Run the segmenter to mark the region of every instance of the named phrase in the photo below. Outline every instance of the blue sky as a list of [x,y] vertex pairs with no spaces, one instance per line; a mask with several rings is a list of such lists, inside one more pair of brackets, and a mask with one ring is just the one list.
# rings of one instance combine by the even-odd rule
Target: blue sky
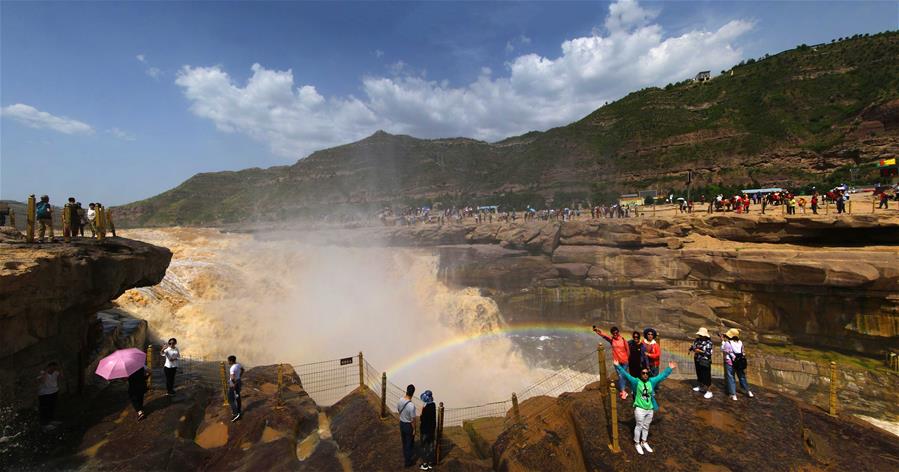
[[30,193],[47,193],[58,203],[71,193],[83,200],[119,204],[153,196],[200,172],[289,164],[315,150],[359,139],[379,129],[421,137],[467,136],[488,140],[566,124],[633,90],[683,79],[702,69],[721,70],[746,58],[859,33],[872,33],[899,28],[899,2],[619,2],[511,2],[345,3],[1,2],[0,15],[0,198],[22,200]]

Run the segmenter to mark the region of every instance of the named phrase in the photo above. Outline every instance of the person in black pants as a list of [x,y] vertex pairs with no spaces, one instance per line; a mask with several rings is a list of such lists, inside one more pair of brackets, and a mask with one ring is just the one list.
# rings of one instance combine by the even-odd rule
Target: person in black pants
[[420,436],[422,463],[420,467],[421,470],[428,470],[432,469],[435,460],[434,456],[435,448],[434,450],[437,424],[436,406],[433,399],[433,394],[429,389],[421,394],[420,398],[425,405],[422,410],[420,421]]
[[690,348],[690,352],[694,354],[694,362],[697,379],[697,385],[692,390],[696,392],[704,391],[704,398],[709,399],[713,397],[711,386],[711,362],[713,351],[713,346],[707,328],[702,327],[696,332],[697,337],[694,341]]
[[406,395],[400,399],[396,406],[399,416],[401,437],[403,449],[404,463],[404,467],[410,467],[414,465],[414,422],[416,415],[416,407],[412,400],[415,390],[414,385],[409,384],[406,389]]
[[142,368],[128,376],[128,393],[133,407],[137,413],[137,417],[138,421],[143,420],[145,416],[143,409],[144,396],[148,389],[147,386],[147,379],[149,374],[143,366]]
[[161,352],[162,355],[165,359],[164,371],[166,382],[167,395],[175,395],[174,384],[174,379],[178,367],[180,356],[180,352],[176,346],[177,342],[176,338],[169,338],[167,345]]

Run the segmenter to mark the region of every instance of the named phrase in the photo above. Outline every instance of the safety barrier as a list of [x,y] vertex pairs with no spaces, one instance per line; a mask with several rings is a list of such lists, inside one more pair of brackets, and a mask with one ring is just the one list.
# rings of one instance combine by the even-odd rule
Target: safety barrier
[[[519,407],[521,402],[540,396],[554,397],[566,392],[582,391],[588,384],[605,379],[599,388],[610,420],[608,425],[611,451],[619,451],[617,425],[618,409],[616,375],[611,363],[611,352],[604,340],[593,350],[562,366],[557,367],[549,374],[518,392],[512,393],[508,398],[472,406],[446,406],[441,401],[438,408],[438,450],[444,427],[463,426],[476,420],[478,432],[496,434],[539,416],[555,405],[553,401],[538,409],[529,408],[525,415]],[[783,356],[775,357],[755,353],[750,345],[747,349],[749,360],[747,379],[752,387],[757,386],[792,395],[833,415],[843,410],[870,414],[870,396],[894,395],[899,385],[899,373],[884,371],[870,371],[838,365],[834,362],[812,361]],[[404,389],[389,380],[386,373],[375,368],[360,354],[343,358],[293,365],[304,389],[319,406],[330,406],[360,387],[366,387],[379,398],[382,418],[390,417],[394,407],[404,395]],[[182,358],[179,376],[181,382],[202,384],[212,388],[226,389],[224,362],[219,372],[219,362],[187,356]],[[671,378],[695,379],[695,365],[689,350],[691,341],[662,339],[661,367],[665,368],[670,360],[678,364]],[[712,367],[712,377],[719,379],[724,377],[720,344],[716,343]],[[878,387],[876,393],[866,388],[864,396],[856,383],[867,381]],[[713,385],[716,394],[723,394],[720,380]],[[414,397],[419,412],[423,405]]]

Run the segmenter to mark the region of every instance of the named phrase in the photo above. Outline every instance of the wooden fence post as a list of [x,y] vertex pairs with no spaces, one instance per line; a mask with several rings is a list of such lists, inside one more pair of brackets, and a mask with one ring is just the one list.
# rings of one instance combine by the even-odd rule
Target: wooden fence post
[[74,206],[74,203],[70,208],[70,204],[66,203],[62,209],[62,214],[63,238],[64,242],[69,243],[71,242],[72,228],[71,214],[71,210]]
[[227,395],[228,391],[227,383],[225,362],[223,360],[220,364],[220,370],[221,384],[223,395],[223,405],[226,406],[228,405],[228,399]]
[[[604,347],[601,342],[597,344],[597,349],[598,365],[600,381],[606,379],[608,375],[607,370],[606,361],[604,353]],[[604,393],[603,389],[599,390]]]
[[359,367],[359,387],[361,387],[365,386],[364,371],[364,360],[363,353],[360,351],[358,355]]
[[382,372],[381,387],[381,411],[380,416],[382,419],[387,417],[386,402],[387,380],[386,372]]
[[521,419],[517,394],[513,392],[512,396],[513,416],[515,424],[521,424]]
[[614,380],[611,380],[609,384],[610,409],[611,415],[610,419],[611,427],[611,441],[610,448],[613,453],[619,453],[620,451],[618,426],[617,405],[616,385]]
[[829,409],[829,413],[832,417],[837,415],[837,364],[833,360],[830,364],[830,390]]
[[438,410],[437,427],[435,447],[435,463],[439,465],[441,458],[441,454],[442,450],[441,446],[443,433],[444,423],[444,405],[441,401],[439,404]]
[[147,385],[148,389],[152,387],[152,344],[147,346],[146,353],[146,368],[149,375],[147,381]]
[[98,241],[103,242],[106,236],[106,224],[105,213],[103,207],[98,204],[95,217],[97,221],[97,235]]
[[848,203],[848,214],[851,215],[852,213],[852,201],[851,199]]
[[35,196],[33,194],[28,197],[27,201],[26,218],[26,239],[28,243],[34,243],[35,237],[35,208],[36,204],[35,200]]
[[283,378],[283,365],[279,363],[277,370],[277,401],[279,404],[282,403]]

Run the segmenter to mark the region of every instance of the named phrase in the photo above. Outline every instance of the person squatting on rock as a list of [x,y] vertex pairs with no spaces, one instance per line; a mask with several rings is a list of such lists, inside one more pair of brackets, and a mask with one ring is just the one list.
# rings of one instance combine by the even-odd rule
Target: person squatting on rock
[[36,205],[36,217],[39,224],[39,240],[42,244],[45,240],[45,231],[49,230],[49,238],[52,243],[54,236],[52,217],[52,206],[50,205],[49,196],[43,195],[40,200]]
[[52,361],[47,364],[46,369],[41,371],[37,377],[38,387],[38,402],[40,423],[45,430],[53,430],[60,422],[54,420],[54,418],[59,389],[59,380],[63,378],[57,362]]
[[143,411],[144,401],[144,396],[148,389],[147,384],[147,380],[150,374],[144,367],[131,374],[127,379],[128,385],[128,395],[133,407],[137,413],[137,420],[140,421],[144,419],[145,415]]
[[713,345],[708,331],[705,327],[701,327],[697,332],[697,337],[694,341],[689,350],[694,356],[695,369],[698,385],[692,389],[697,392],[705,389],[704,398],[709,399],[713,396],[711,389],[711,367],[713,351]]
[[429,389],[421,394],[420,398],[424,405],[420,419],[420,439],[422,463],[419,468],[422,470],[431,470],[435,461],[435,442],[437,422],[436,404],[434,403],[433,394]]
[[241,388],[242,384],[241,379],[244,372],[244,368],[241,364],[237,363],[236,356],[230,355],[227,359],[229,366],[228,395],[228,401],[232,411],[233,416],[231,421],[236,422],[241,418],[242,410]]
[[[611,337],[605,334],[593,324],[593,331],[598,335],[611,344],[613,361],[625,365],[629,365],[629,352],[628,343],[620,334],[619,328],[614,326],[610,329]],[[619,395],[622,400],[627,398],[627,393],[626,389],[627,381],[619,375],[618,384]]]
[[747,361],[744,346],[742,342],[739,338],[740,331],[736,328],[732,328],[727,331],[723,337],[718,333],[722,340],[722,351],[724,356],[725,372],[725,376],[728,394],[735,401],[737,401],[735,375],[739,378],[739,382],[748,397],[752,398],[754,395],[750,390],[746,376]]
[[396,407],[399,415],[400,425],[400,429],[405,467],[410,467],[414,465],[414,422],[416,415],[416,407],[412,400],[415,390],[415,386],[411,384],[407,386],[405,396],[399,400]]
[[174,382],[177,369],[179,365],[180,352],[176,346],[177,342],[176,338],[170,338],[167,343],[167,346],[161,351],[161,355],[165,358],[164,371],[166,382],[167,395],[175,395]]
[[677,366],[676,362],[669,362],[668,367],[658,375],[651,377],[648,369],[642,369],[639,379],[630,375],[623,366],[615,362],[615,366],[620,376],[625,377],[631,385],[634,401],[633,405],[636,425],[634,432],[634,438],[635,448],[640,455],[653,451],[647,441],[649,428],[653,418],[654,413],[659,407],[655,397],[655,393],[659,384],[668,377]]

